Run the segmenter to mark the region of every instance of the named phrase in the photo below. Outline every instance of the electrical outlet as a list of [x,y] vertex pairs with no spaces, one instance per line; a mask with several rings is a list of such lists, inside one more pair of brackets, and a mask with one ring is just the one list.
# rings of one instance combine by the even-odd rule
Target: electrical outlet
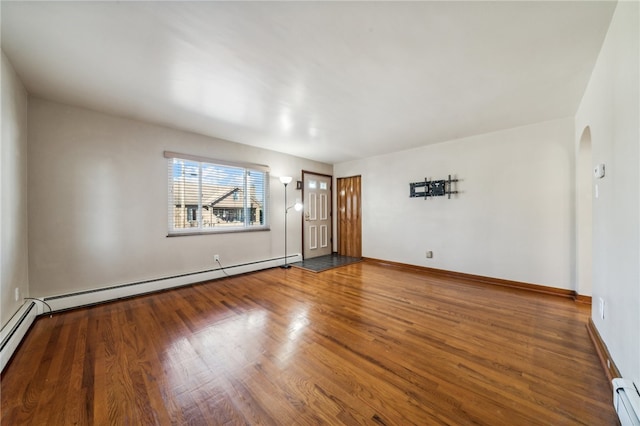
[[430,258],[429,259],[433,258],[433,251],[427,251],[426,254],[426,258]]
[[19,288],[15,288],[14,295],[16,303],[18,301],[19,301],[20,296],[20,292]]
[[214,260],[215,262],[219,262],[220,260],[220,256],[217,254],[214,255]]
[[603,298],[599,298],[599,308],[600,318],[604,320],[605,318],[605,302]]

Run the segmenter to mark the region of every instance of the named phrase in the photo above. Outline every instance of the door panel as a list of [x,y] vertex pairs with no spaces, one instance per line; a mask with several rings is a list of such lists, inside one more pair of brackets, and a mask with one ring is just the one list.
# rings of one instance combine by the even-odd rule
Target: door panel
[[332,250],[331,237],[332,233],[331,228],[331,183],[332,177],[327,175],[321,175],[303,171],[303,187],[304,211],[303,234],[303,257],[306,259],[331,254]]
[[309,206],[308,213],[307,217],[312,221],[316,221],[317,219],[317,193],[313,192],[309,192],[308,197],[308,204]]
[[318,248],[317,241],[317,234],[318,234],[317,230],[317,226],[313,225],[308,226],[309,232],[309,243],[308,247],[310,250],[314,250]]
[[337,178],[337,187],[338,193],[337,202],[338,218],[337,216],[338,230],[338,254],[354,257],[362,257],[361,228],[361,176],[353,176],[355,177],[341,178]]

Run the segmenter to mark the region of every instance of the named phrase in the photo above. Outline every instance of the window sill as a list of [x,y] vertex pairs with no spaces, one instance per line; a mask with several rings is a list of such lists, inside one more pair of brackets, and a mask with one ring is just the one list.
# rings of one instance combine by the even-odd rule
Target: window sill
[[210,235],[223,234],[236,233],[257,232],[270,231],[270,227],[260,227],[258,228],[246,228],[224,229],[220,229],[208,231],[195,231],[173,232],[169,232],[167,235],[168,238],[171,237],[194,236],[195,235]]

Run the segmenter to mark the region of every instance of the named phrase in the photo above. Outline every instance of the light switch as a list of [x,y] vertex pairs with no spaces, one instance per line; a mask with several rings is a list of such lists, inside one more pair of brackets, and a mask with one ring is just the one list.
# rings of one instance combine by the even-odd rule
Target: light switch
[[605,302],[603,298],[599,298],[599,308],[600,318],[604,320],[605,318]]

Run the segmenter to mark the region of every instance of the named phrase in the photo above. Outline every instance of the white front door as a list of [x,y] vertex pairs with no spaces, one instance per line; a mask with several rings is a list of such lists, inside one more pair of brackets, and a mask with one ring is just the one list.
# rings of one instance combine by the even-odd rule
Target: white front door
[[303,256],[305,259],[332,254],[332,246],[331,187],[332,177],[327,175],[321,175],[303,171],[303,192],[304,202],[303,215],[304,219],[303,230]]

